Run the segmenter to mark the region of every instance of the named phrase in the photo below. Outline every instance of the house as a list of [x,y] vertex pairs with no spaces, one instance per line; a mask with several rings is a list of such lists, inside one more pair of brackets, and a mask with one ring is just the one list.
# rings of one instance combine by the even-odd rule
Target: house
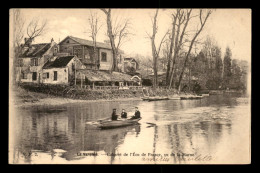
[[94,57],[94,48],[93,41],[91,41],[71,36],[67,36],[66,38],[62,40],[59,44],[59,48],[61,53],[64,52],[68,53],[70,55],[76,55],[79,59],[86,67],[87,69],[104,70],[110,71],[112,69],[113,59],[112,49],[110,45],[111,44],[97,42],[96,45],[96,57]]
[[42,69],[43,75],[42,83],[47,84],[69,84],[74,82],[75,78],[76,71],[80,69],[84,69],[86,68],[77,57],[78,56],[72,55],[68,55],[70,56],[61,56],[50,58],[44,65]]
[[124,72],[128,73],[132,73],[136,72],[137,69],[139,69],[139,65],[137,61],[133,58],[124,58]]
[[23,82],[40,83],[42,78],[42,68],[44,64],[48,61],[48,59],[58,54],[58,45],[54,42],[53,38],[50,43],[48,43],[32,44],[32,40],[30,40],[27,38],[25,38],[25,44],[21,45],[22,46],[22,50],[21,54],[18,58],[18,62],[16,67],[18,72],[16,77],[16,81],[21,82]]

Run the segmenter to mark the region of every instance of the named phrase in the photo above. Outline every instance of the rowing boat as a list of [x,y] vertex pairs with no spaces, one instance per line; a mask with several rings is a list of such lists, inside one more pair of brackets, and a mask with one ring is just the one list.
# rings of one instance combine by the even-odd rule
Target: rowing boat
[[147,100],[150,101],[155,101],[166,100],[170,99],[167,97],[151,97]]
[[148,101],[149,99],[149,97],[142,97],[143,102],[144,101]]
[[180,96],[175,96],[171,97],[168,97],[169,100],[180,100],[181,99]]
[[104,129],[108,129],[122,127],[133,125],[139,123],[137,122],[143,118],[138,118],[140,119],[124,119],[116,120],[112,121],[112,120],[100,122],[100,124],[98,126],[99,128]]
[[183,100],[187,100],[196,99],[200,99],[204,96],[194,96],[188,95],[190,96],[181,96],[180,99]]

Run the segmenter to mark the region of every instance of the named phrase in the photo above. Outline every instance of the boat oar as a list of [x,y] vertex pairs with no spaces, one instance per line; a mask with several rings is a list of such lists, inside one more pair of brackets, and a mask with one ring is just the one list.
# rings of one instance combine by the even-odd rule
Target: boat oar
[[150,125],[156,126],[156,124],[148,122],[145,122]]

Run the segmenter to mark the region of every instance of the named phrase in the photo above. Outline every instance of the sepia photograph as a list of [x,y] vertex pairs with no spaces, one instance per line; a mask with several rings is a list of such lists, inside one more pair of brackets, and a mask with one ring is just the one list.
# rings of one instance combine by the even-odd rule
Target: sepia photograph
[[9,124],[8,159],[9,164],[156,164],[184,164],[251,164],[251,81],[252,9],[219,8],[97,8],[11,8],[9,12]]

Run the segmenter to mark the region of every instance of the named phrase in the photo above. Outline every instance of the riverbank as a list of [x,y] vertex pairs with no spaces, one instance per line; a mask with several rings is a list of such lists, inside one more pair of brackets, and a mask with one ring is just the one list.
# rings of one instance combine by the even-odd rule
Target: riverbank
[[12,96],[10,99],[10,102],[16,107],[27,107],[39,105],[58,105],[72,103],[79,103],[98,102],[118,101],[125,101],[138,100],[142,100],[141,97],[118,98],[104,99],[82,100],[84,99],[63,98],[65,97],[54,96],[50,94],[39,93],[37,92],[32,92],[24,89],[20,87],[16,87],[18,88],[13,89],[10,91]]
[[16,107],[25,107],[39,105],[58,105],[72,103],[80,103],[97,102],[120,101],[142,100],[141,98],[148,95],[151,96],[159,96],[163,97],[174,96],[187,96],[193,93],[181,93],[177,94],[176,90],[161,89],[152,90],[154,89],[135,90],[88,90],[79,88],[75,88],[67,86],[53,85],[55,86],[41,85],[26,85],[22,85],[12,88],[11,91],[13,97],[10,98],[12,104]]

